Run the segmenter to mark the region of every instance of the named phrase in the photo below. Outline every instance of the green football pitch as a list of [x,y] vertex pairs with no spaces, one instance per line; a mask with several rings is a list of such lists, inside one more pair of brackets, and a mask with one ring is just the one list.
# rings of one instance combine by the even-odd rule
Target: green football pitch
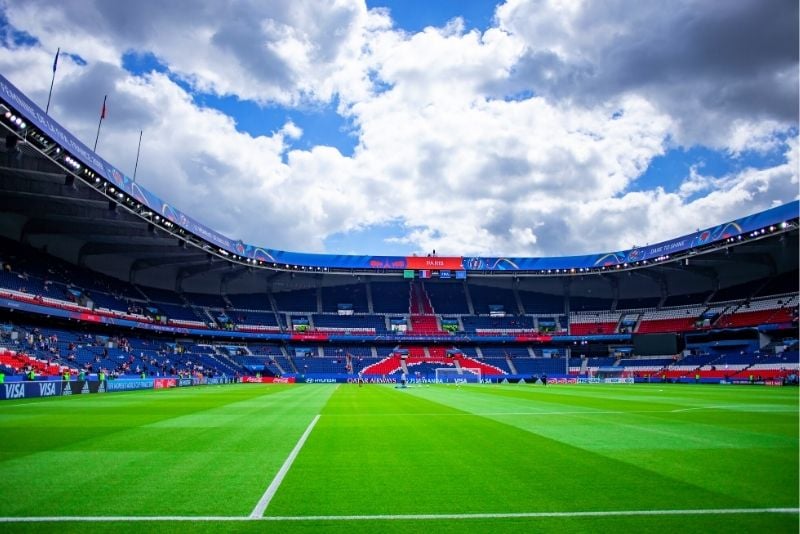
[[258,385],[219,386],[0,402],[0,528],[4,531],[50,531],[401,532],[584,532],[589,531],[798,532],[798,388],[673,385],[435,385],[398,389],[389,385]]

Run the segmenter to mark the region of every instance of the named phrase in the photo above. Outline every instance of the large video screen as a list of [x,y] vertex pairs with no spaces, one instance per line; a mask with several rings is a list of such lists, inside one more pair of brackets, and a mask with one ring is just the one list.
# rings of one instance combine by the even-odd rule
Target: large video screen
[[634,354],[640,356],[665,355],[672,355],[676,354],[682,350],[682,348],[679,336],[675,334],[638,334],[633,336]]

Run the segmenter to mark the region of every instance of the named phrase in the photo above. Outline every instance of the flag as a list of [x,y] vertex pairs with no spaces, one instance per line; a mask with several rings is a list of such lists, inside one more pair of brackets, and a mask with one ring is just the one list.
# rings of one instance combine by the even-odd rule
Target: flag
[[104,98],[103,104],[101,110],[100,119],[102,120],[106,118],[107,109],[106,108],[106,104],[107,94]]
[[60,47],[59,47],[55,56],[53,64],[53,73],[55,73],[57,69],[57,65],[59,57],[60,51]]

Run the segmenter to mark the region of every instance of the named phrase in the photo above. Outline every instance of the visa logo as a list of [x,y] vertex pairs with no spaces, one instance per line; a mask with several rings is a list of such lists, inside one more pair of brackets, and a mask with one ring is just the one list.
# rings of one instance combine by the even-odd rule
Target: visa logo
[[16,384],[5,384],[5,395],[6,399],[10,399],[25,398],[25,389],[23,383],[18,383]]
[[57,394],[56,390],[55,383],[51,382],[44,383],[39,383],[39,392],[41,397],[52,396]]

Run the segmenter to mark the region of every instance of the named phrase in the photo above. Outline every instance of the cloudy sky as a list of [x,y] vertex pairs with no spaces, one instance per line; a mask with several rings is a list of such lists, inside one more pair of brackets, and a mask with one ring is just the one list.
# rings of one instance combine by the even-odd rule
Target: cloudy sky
[[97,152],[132,176],[140,130],[145,131],[137,180],[164,199],[226,235],[259,245],[294,251],[401,255],[435,249],[439,254],[539,256],[579,254],[623,249],[674,237],[798,198],[798,5],[796,0],[591,0],[428,1],[200,0],[0,0],[0,71],[44,108],[56,49],[61,48],[50,115],[92,146],[103,95],[108,94],[108,110]]

